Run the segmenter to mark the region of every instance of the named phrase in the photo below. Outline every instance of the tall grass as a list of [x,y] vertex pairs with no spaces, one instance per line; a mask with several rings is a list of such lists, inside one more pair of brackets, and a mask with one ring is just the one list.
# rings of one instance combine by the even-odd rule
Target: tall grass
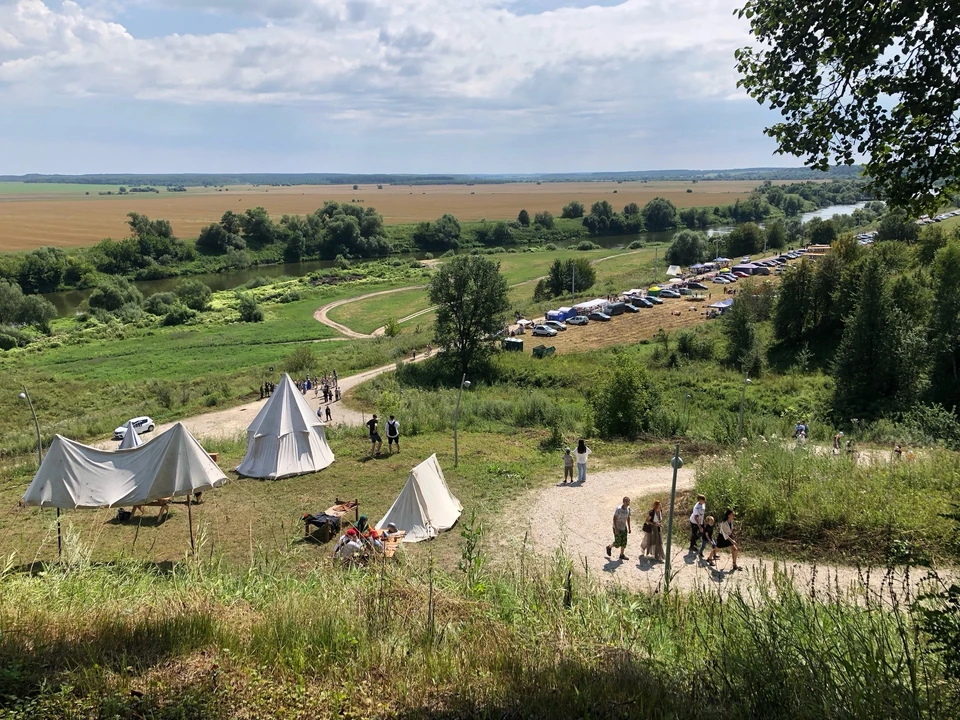
[[0,583],[0,717],[332,717],[392,717],[415,718],[498,717],[850,718],[954,718],[960,708],[953,688],[942,681],[943,666],[914,625],[906,597],[889,587],[883,604],[865,592],[858,595],[803,593],[783,574],[775,571],[768,590],[744,591],[725,598],[711,592],[647,596],[604,591],[571,572],[566,558],[541,563],[521,553],[516,566],[465,576],[444,574],[425,565],[398,564],[350,570],[325,567],[290,575],[265,556],[246,569],[228,569],[216,563],[162,567],[129,563],[48,571],[42,576],[8,571]]
[[736,453],[704,462],[697,472],[696,491],[706,494],[714,508],[731,507],[737,511],[742,530],[748,536],[762,540],[777,539],[799,542],[808,546],[900,562],[925,562],[932,557],[955,557],[954,531],[950,521],[942,516],[956,499],[960,471],[953,455],[945,451],[930,451],[911,461],[891,462],[884,456],[871,463],[856,462],[848,456],[835,456],[794,449],[779,443],[755,443]]

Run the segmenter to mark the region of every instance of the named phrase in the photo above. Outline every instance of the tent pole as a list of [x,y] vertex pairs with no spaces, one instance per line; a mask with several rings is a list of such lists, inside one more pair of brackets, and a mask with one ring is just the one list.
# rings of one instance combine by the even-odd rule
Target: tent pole
[[61,509],[58,507],[56,510],[57,521],[58,541],[58,560],[62,560],[62,540],[61,517]]
[[191,553],[194,558],[196,557],[194,532],[193,527],[192,520],[191,495],[188,493],[187,498],[188,520],[190,537]]

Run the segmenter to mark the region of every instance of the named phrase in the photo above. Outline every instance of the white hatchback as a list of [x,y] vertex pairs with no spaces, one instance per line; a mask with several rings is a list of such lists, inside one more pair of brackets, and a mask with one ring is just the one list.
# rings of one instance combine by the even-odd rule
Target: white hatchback
[[[151,417],[145,416],[132,418],[131,421],[137,433],[140,434],[152,432],[155,428],[155,424]],[[115,440],[122,440],[126,432],[126,424],[115,429],[113,436]]]

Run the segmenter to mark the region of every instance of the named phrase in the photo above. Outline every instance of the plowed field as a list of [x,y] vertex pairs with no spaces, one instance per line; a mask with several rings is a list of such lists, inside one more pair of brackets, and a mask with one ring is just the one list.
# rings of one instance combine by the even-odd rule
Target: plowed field
[[32,193],[29,186],[0,184],[0,250],[22,250],[46,245],[69,246],[91,245],[106,237],[119,238],[127,236],[126,213],[135,212],[170,220],[178,237],[195,238],[204,226],[219,219],[226,210],[242,211],[251,207],[264,206],[276,219],[285,214],[306,214],[318,209],[325,200],[357,201],[380,210],[389,225],[435,219],[448,211],[463,221],[513,219],[522,208],[531,213],[546,209],[559,216],[561,208],[571,200],[579,200],[587,206],[605,198],[618,209],[633,201],[642,206],[656,196],[666,197],[679,207],[723,205],[747,196],[758,183],[737,181],[702,181],[696,184],[679,182],[639,183],[516,183],[495,185],[385,186],[379,191],[375,185],[362,186],[356,191],[350,186],[232,187],[223,192],[210,188],[192,188],[189,192],[115,196],[98,196],[96,192],[114,189],[95,185],[69,193],[41,185]]

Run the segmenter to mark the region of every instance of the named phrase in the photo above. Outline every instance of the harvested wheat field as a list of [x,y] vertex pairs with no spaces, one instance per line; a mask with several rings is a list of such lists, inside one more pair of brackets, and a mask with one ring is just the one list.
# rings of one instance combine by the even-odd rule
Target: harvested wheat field
[[48,245],[68,247],[91,245],[106,237],[119,238],[127,236],[126,215],[132,211],[171,221],[177,237],[194,238],[205,225],[218,220],[226,210],[240,211],[263,205],[276,219],[285,214],[309,214],[328,200],[360,202],[381,212],[389,225],[435,219],[448,211],[463,221],[514,219],[522,208],[532,213],[546,209],[559,216],[562,207],[573,199],[588,205],[605,198],[618,209],[633,201],[642,206],[656,196],[666,197],[679,207],[724,205],[745,197],[759,184],[752,181],[701,181],[697,183],[671,182],[524,183],[432,186],[367,185],[355,190],[350,186],[234,187],[219,191],[214,188],[191,188],[188,192],[114,196],[100,196],[95,193],[117,188],[93,185],[67,193],[40,184],[35,192],[21,184],[0,184],[0,250],[21,250]]

